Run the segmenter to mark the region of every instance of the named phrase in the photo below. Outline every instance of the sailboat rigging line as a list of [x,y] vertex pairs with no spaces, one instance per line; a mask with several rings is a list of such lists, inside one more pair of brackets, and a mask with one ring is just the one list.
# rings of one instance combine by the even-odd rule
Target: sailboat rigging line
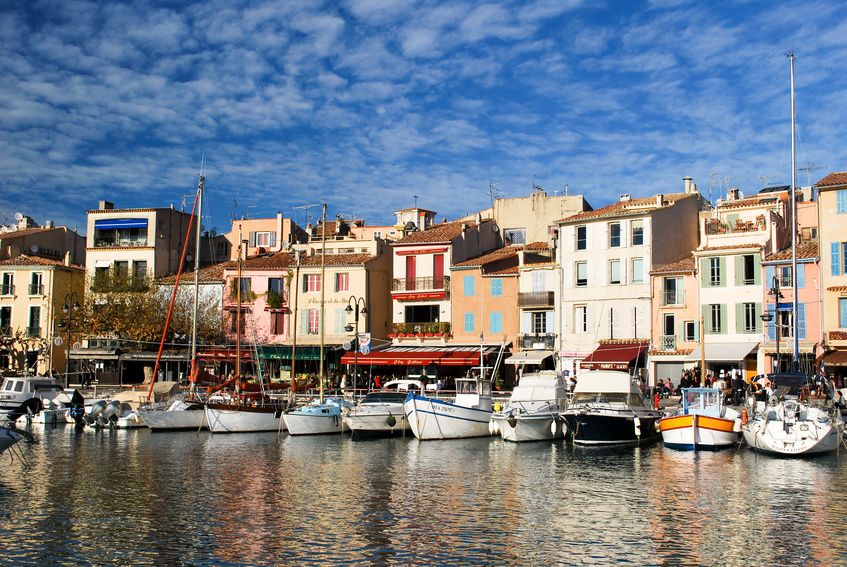
[[180,280],[188,248],[188,245],[191,234],[191,229],[196,219],[196,213],[201,187],[202,189],[202,176],[201,181],[193,204],[184,242],[173,290],[171,296],[161,340],[158,351],[148,392],[147,401],[151,400],[153,394],[153,390],[161,360],[165,340],[169,326],[176,297],[179,287]]

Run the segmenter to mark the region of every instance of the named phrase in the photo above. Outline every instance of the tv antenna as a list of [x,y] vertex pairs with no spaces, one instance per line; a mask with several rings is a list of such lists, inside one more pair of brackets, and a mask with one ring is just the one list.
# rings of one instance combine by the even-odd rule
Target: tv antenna
[[[303,228],[311,222],[311,216],[310,209],[316,207],[320,207],[322,206],[321,202],[316,204],[303,205],[297,206],[293,206],[292,209],[296,211],[299,210],[305,210],[306,220],[305,225],[304,223]],[[295,220],[296,222],[296,215]]]
[[709,202],[712,203],[712,196],[713,192],[716,182],[716,177],[722,172],[715,171],[711,171],[707,173],[709,180],[708,184],[709,186]]
[[414,201],[414,208],[417,209],[418,207],[418,195],[413,195]]
[[502,180],[497,182],[489,182],[489,197],[490,195],[492,210],[495,206],[495,203],[498,198],[500,198],[500,193],[497,186],[503,184]]
[[803,167],[798,168],[799,171],[804,171],[807,175],[808,185],[811,186],[812,184],[812,175],[814,171],[823,169],[828,166],[825,164],[819,165],[815,165],[814,161],[807,161]]
[[775,176],[761,175],[763,176],[759,176],[759,179],[762,183],[762,188],[765,188],[769,186],[769,181],[773,179],[775,179],[779,176]]

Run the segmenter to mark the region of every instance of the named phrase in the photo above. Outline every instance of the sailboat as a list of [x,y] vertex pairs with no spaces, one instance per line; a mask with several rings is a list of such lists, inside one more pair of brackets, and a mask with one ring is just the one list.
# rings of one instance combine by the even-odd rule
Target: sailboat
[[742,426],[743,436],[748,445],[755,451],[784,456],[794,456],[827,453],[837,449],[843,432],[843,423],[835,409],[812,405],[808,394],[811,377],[799,372],[799,338],[795,328],[798,320],[797,248],[796,189],[794,66],[795,54],[789,53],[791,76],[791,151],[792,171],[791,194],[792,281],[793,285],[793,350],[794,372],[772,374],[768,376],[774,393],[769,399],[756,402],[751,399],[750,410],[751,417]]

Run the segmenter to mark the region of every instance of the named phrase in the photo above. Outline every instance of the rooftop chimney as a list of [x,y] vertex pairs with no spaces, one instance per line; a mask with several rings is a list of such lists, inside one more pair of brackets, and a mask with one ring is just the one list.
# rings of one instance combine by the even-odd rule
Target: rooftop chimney
[[631,195],[629,194],[620,194],[619,198],[619,202],[626,202],[631,201]]
[[662,194],[657,194],[656,197],[656,206],[659,207],[663,206],[663,201],[664,195]]
[[114,203],[104,200],[100,200],[98,205],[98,209],[101,210],[110,210],[114,209]]
[[692,193],[692,178],[693,177],[687,176],[683,178],[684,184],[684,190],[685,194]]

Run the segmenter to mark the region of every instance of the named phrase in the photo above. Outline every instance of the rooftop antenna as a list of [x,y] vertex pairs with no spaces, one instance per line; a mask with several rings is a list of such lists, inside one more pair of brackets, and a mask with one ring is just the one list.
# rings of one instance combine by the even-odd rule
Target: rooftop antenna
[[233,197],[233,205],[231,215],[231,221],[234,221],[238,219],[238,206],[237,201],[235,197]]
[[496,182],[489,182],[489,197],[490,195],[492,210],[495,206],[495,202],[500,196],[497,186],[503,183],[504,182],[500,181]]
[[258,205],[248,205],[244,208],[246,208],[246,217],[243,218],[250,218],[250,209],[253,209],[258,207]]
[[762,183],[762,188],[766,188],[769,184],[769,180],[777,178],[777,176],[773,176],[761,175],[763,176],[759,176],[759,179]]
[[808,186],[812,186],[812,174],[817,170],[825,169],[828,166],[825,164],[820,165],[816,165],[812,160],[807,161],[805,166],[798,168],[798,170],[806,172],[807,176]]
[[[322,206],[322,204],[318,203],[317,204],[313,204],[297,206],[293,206],[292,209],[296,211],[301,209],[306,211],[305,214],[306,216],[305,221],[306,221],[304,226],[310,224],[311,216],[310,209],[316,207]],[[295,218],[296,221],[296,215]]]
[[715,182],[716,176],[722,172],[715,171],[711,171],[707,174],[709,178],[709,202],[712,203],[712,194],[716,183]]

